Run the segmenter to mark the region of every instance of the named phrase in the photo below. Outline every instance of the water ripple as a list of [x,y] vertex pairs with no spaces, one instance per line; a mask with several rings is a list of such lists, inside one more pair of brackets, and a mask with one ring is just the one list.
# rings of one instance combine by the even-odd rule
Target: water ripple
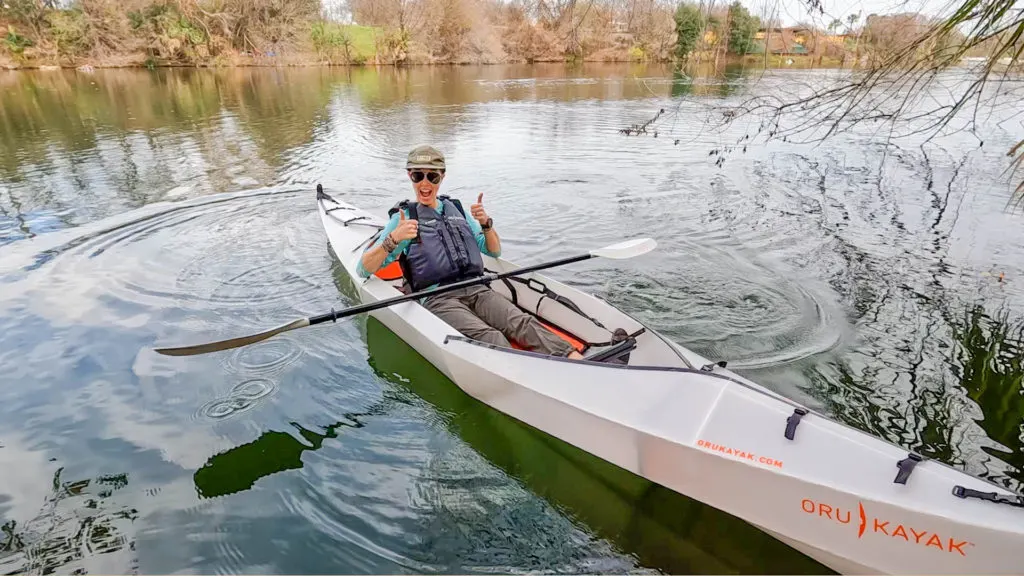
[[293,340],[284,336],[274,340],[268,340],[237,349],[230,353],[224,363],[228,370],[244,374],[272,374],[283,370],[300,359],[304,353],[302,348]]
[[225,397],[213,400],[202,406],[197,412],[197,416],[213,420],[220,420],[238,415],[257,406],[262,399],[274,393],[277,386],[273,381],[265,379],[251,379],[236,384]]

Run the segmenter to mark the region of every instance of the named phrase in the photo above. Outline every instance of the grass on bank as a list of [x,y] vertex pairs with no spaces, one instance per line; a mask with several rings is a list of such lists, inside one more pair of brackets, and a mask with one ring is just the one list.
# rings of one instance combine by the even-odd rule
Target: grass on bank
[[377,37],[382,31],[377,27],[353,25],[347,25],[323,21],[312,24],[311,37],[314,48],[321,59],[333,63],[356,64],[362,64],[376,55],[376,47]]

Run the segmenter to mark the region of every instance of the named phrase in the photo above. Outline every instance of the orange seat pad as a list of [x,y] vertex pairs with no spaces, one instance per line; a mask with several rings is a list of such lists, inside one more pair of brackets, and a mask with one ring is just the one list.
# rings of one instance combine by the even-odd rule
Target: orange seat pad
[[[541,325],[573,346],[573,347],[577,352],[582,353],[585,348],[585,344],[567,333],[556,328],[540,320]],[[511,344],[513,348],[521,350],[527,350],[519,343],[512,340]]]
[[[391,281],[401,279],[403,275],[399,262],[397,260],[379,270],[374,274],[379,278],[386,281]],[[573,346],[576,351],[582,353],[585,348],[585,344],[569,334],[541,321],[541,325]],[[516,349],[525,350],[525,348],[518,343],[513,341],[511,346]]]

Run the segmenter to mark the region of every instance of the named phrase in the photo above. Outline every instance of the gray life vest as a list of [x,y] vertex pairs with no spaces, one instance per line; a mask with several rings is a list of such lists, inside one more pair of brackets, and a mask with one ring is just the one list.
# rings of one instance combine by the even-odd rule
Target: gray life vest
[[433,208],[420,206],[418,202],[404,200],[388,211],[391,216],[403,207],[409,211],[409,218],[418,220],[418,236],[410,243],[406,252],[399,256],[399,263],[405,278],[414,291],[419,291],[436,284],[443,285],[481,276],[484,272],[482,254],[459,201],[443,195],[438,197],[443,206],[443,213],[439,214]]

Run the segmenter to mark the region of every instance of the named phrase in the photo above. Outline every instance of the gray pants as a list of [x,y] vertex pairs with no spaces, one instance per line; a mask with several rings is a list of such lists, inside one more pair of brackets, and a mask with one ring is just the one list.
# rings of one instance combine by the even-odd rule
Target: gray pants
[[536,318],[524,312],[504,297],[485,286],[472,286],[426,298],[423,303],[426,308],[468,338],[504,347],[511,347],[510,340],[514,340],[528,350],[564,357],[574,350],[573,346],[543,327]]

